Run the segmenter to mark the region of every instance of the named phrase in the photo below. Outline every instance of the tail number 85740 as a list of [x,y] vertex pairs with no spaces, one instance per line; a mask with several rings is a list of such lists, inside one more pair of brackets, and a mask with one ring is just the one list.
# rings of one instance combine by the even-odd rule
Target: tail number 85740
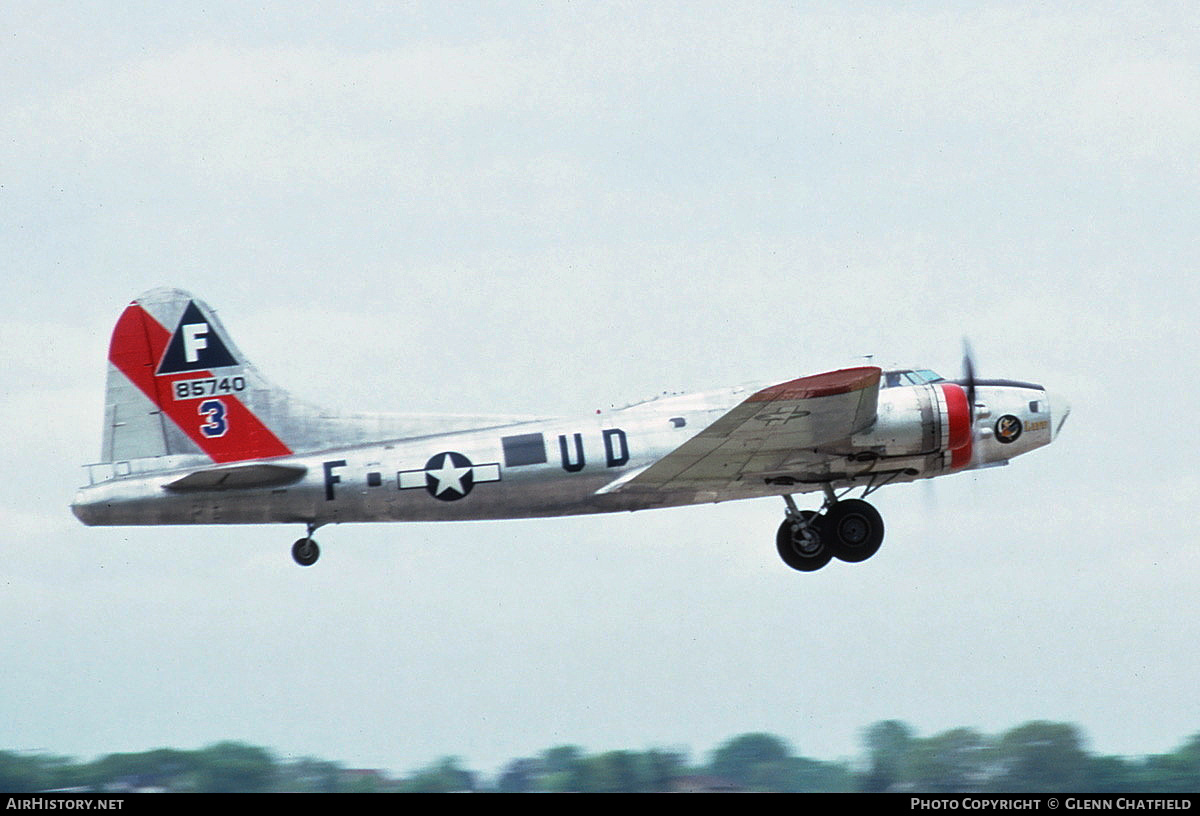
[[232,377],[182,380],[173,383],[172,388],[175,401],[199,399],[245,391],[246,385],[245,378],[241,376]]

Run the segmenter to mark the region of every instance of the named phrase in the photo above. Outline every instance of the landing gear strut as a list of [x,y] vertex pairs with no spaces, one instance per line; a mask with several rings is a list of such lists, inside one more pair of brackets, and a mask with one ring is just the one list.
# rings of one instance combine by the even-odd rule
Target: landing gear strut
[[297,540],[292,547],[292,558],[301,566],[312,566],[318,559],[321,551],[312,535],[319,525],[308,523],[306,537]]
[[777,533],[777,549],[783,561],[792,568],[801,571],[814,571],[824,566],[833,558],[852,563],[865,561],[878,551],[884,536],[884,526],[880,514],[867,502],[855,499],[839,500],[827,485],[825,503],[820,514],[810,511],[799,511],[790,495],[783,496],[788,507],[785,518]]

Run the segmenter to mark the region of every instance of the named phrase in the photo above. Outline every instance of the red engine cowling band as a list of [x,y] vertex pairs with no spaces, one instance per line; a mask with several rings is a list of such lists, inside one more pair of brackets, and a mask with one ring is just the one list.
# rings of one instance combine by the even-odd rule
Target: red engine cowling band
[[965,390],[957,384],[941,383],[940,387],[944,396],[947,430],[945,448],[951,451],[951,460],[950,467],[954,469],[965,467],[972,459],[972,441],[971,412]]

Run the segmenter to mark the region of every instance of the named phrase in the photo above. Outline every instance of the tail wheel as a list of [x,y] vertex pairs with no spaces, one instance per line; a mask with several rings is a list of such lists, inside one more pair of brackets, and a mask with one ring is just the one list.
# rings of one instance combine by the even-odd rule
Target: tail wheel
[[801,571],[815,571],[826,565],[830,561],[834,554],[826,544],[822,520],[812,511],[801,511],[799,519],[785,518],[777,533],[777,549],[782,560],[791,568]]
[[293,545],[292,550],[292,555],[297,564],[308,567],[312,565],[318,560],[320,553],[317,543],[310,537],[298,539]]
[[850,499],[834,503],[826,513],[822,526],[823,532],[833,556],[845,562],[861,562],[869,558],[877,552],[883,542],[884,528],[882,518],[872,505],[862,500]]

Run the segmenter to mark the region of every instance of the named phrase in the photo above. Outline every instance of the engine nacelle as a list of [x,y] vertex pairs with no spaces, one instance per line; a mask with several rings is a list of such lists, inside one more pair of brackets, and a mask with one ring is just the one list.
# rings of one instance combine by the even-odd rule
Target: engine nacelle
[[1013,457],[1049,443],[1070,411],[1066,402],[1036,384],[1004,380],[976,380],[974,407],[969,404],[965,387],[945,380],[926,384],[885,388],[879,392],[877,419],[870,429],[851,438],[852,460],[877,462],[873,470],[887,470],[886,462],[913,475],[931,476],[951,470],[1003,464]]
[[854,436],[851,440],[858,458],[887,458],[929,456],[948,453],[950,460],[944,464],[951,468],[963,467],[970,463],[972,442],[970,411],[965,390],[955,383],[940,382],[928,385],[888,388],[880,390],[876,421],[869,430]]

